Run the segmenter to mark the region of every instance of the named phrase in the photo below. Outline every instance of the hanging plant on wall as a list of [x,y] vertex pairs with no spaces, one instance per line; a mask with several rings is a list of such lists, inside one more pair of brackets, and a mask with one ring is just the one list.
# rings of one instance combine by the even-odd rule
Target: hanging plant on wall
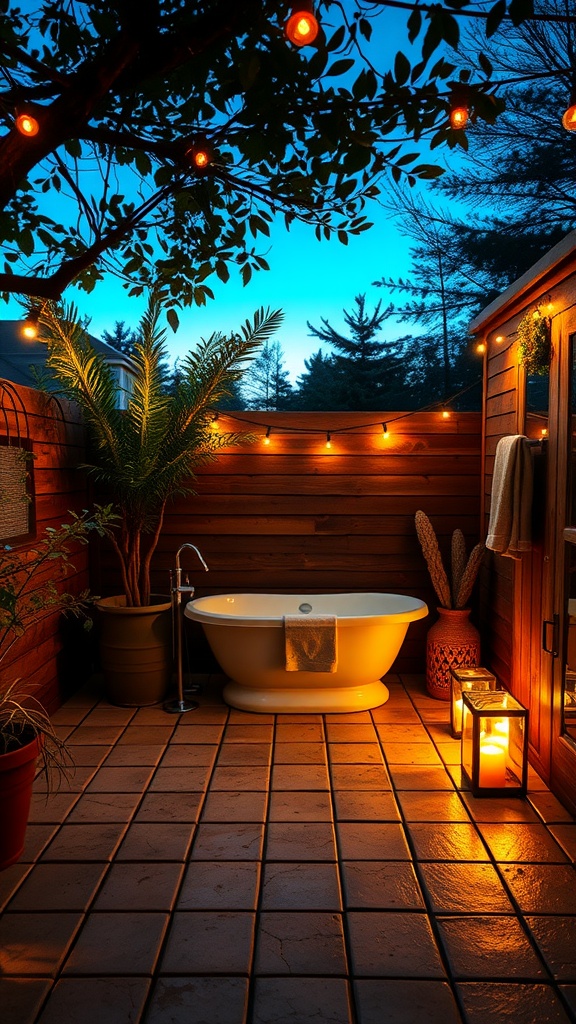
[[548,372],[551,352],[550,329],[549,319],[544,316],[537,310],[528,313],[523,317],[518,326],[517,333],[519,361],[524,365],[527,375],[537,375],[544,376]]

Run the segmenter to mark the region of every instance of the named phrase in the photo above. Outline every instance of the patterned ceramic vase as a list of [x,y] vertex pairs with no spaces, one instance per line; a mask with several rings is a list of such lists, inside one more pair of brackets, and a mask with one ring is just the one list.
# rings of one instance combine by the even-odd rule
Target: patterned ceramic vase
[[428,693],[433,697],[448,701],[451,695],[451,683],[450,672],[451,668],[474,666],[480,665],[480,634],[474,625],[469,621],[470,609],[449,609],[438,607],[439,619],[430,629],[427,636],[426,681]]

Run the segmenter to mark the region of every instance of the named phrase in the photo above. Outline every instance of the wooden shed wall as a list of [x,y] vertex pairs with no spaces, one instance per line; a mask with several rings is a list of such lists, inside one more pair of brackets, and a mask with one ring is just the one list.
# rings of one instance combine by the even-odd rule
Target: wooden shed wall
[[[33,389],[8,384],[1,407],[0,436],[28,439],[33,455],[33,470],[35,529],[36,537],[41,538],[47,526],[56,527],[66,520],[69,510],[80,511],[87,503],[85,480],[76,467],[84,458],[84,430],[79,421],[79,412],[68,403],[49,400]],[[77,675],[79,650],[83,648],[82,636],[73,623],[62,622],[61,614],[48,614],[18,641],[2,664],[3,682],[21,677],[50,712],[59,706],[68,688],[72,689],[82,681]],[[70,593],[77,593],[88,587],[88,556],[85,548],[80,548],[73,556],[74,572],[67,577],[66,588]],[[31,541],[15,549],[25,551],[35,543]]]
[[[393,422],[398,413],[246,413],[233,418],[220,414],[221,429],[241,429],[240,418],[257,436],[255,443],[227,451],[199,472],[195,496],[180,500],[168,510],[153,570],[153,588],[165,593],[176,550],[185,540],[197,544],[211,569],[206,575],[190,552],[183,560],[198,595],[229,592],[261,592],[386,591],[419,596],[428,602],[434,617],[436,601],[414,530],[414,513],[420,508],[429,514],[439,534],[441,546],[448,555],[451,532],[459,526],[472,546],[479,534],[481,427],[481,413],[454,414],[446,421],[437,413],[414,413]],[[432,621],[432,617],[411,625],[396,670],[423,672],[426,633]],[[119,587],[113,553],[102,551],[98,592],[107,595]],[[389,422],[390,436],[384,440],[380,416]],[[268,426],[272,427],[269,447],[262,443]],[[332,449],[326,450],[326,429],[331,431]]]
[[[491,503],[492,479],[496,447],[501,437],[520,432],[519,389],[518,385],[519,369],[513,341],[505,339],[500,348],[496,343],[490,346],[487,362],[485,389],[485,447],[483,485],[483,501],[484,513],[483,536],[487,534]],[[480,596],[483,659],[488,663],[504,685],[509,688],[511,681],[514,593],[514,561],[489,551],[486,555],[481,575]]]

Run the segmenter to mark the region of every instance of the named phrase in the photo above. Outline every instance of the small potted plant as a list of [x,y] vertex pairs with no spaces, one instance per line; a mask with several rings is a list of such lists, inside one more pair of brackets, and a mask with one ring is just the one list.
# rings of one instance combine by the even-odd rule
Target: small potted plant
[[159,540],[167,504],[176,498],[192,494],[196,467],[214,459],[220,449],[252,440],[250,434],[213,430],[214,409],[241,377],[251,357],[280,325],[283,313],[260,310],[234,335],[215,334],[201,342],[180,361],[176,379],[169,371],[165,332],[159,324],[163,309],[161,295],[152,294],[131,355],[134,373],[130,394],[121,396],[121,387],[104,359],[95,352],[74,308],[47,302],[39,316],[40,337],[48,346],[47,366],[60,393],[81,406],[91,445],[86,467],[118,511],[118,528],[109,535],[120,569],[123,592],[100,601],[101,657],[108,697],[113,703],[128,706],[153,704],[163,700],[171,675],[171,606],[167,597],[159,598],[151,594],[151,562]]
[[86,591],[76,596],[62,590],[59,584],[72,568],[71,555],[74,544],[86,544],[91,531],[105,534],[112,517],[111,509],[97,507],[94,513],[72,514],[71,521],[57,529],[49,528],[38,544],[19,552],[6,545],[0,548],[0,870],[16,862],[22,853],[38,757],[41,771],[46,775],[48,792],[68,773],[72,760],[64,743],[57,735],[45,710],[32,694],[27,684],[21,679],[7,680],[8,670],[1,667],[9,652],[28,628],[56,610],[61,610],[83,618],[88,629],[91,623],[86,613],[86,606],[90,599]]
[[435,531],[427,515],[420,510],[415,513],[416,530],[439,603],[438,609],[439,620],[429,629],[427,637],[426,672],[426,685],[431,696],[445,700],[450,700],[450,671],[452,667],[473,666],[480,664],[480,638],[478,630],[469,620],[470,609],[468,605],[484,554],[485,545],[479,542],[467,556],[464,534],[458,528],[453,532],[451,546],[451,569],[450,578],[445,570]]

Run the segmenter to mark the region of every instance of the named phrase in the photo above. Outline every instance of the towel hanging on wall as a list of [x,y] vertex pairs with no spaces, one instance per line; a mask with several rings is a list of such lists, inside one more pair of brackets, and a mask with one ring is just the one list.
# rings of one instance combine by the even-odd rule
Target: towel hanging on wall
[[531,518],[532,514],[533,482],[533,467],[529,439],[523,435],[512,435],[501,438],[497,445],[492,482],[491,506],[486,547],[508,557],[519,559],[523,552],[529,551],[532,546]]
[[284,620],[286,671],[331,672],[336,672],[337,661],[336,616],[332,615],[303,616],[295,615],[285,615]]

